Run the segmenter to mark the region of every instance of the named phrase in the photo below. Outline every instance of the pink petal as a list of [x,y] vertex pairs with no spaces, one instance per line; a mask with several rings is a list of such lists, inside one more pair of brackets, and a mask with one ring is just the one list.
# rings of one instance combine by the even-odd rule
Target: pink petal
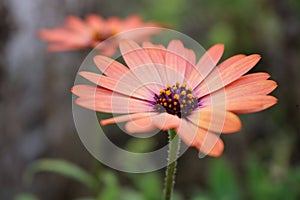
[[186,70],[186,75],[187,81],[189,84],[193,89],[197,87],[204,79],[213,69],[214,68],[221,57],[223,53],[224,49],[224,45],[220,44],[218,44],[213,46],[205,52],[206,53],[202,56],[197,64],[193,66],[187,66],[189,67],[187,71]]
[[220,71],[229,66],[230,66],[235,63],[246,57],[246,55],[240,54],[233,56],[227,59],[218,65],[218,68]]
[[122,23],[120,19],[116,17],[112,17],[108,18],[105,22],[106,22],[105,25],[106,29],[112,32],[116,33],[116,32],[118,33],[121,29],[121,23]]
[[152,122],[152,118],[150,117],[144,117],[146,118],[142,118],[130,121],[125,124],[125,130],[129,133],[141,133],[150,132],[157,129],[157,128]]
[[260,59],[261,58],[260,55],[254,54],[243,58],[232,64],[227,64],[229,65],[224,64],[219,66],[219,70],[223,79],[223,83],[226,85],[234,81],[239,78],[246,73],[256,65]]
[[[185,76],[188,77],[190,77],[192,74],[194,69],[196,71],[195,69],[196,63],[196,56],[193,50],[189,49],[185,49],[185,56],[187,60],[186,67]],[[188,79],[190,78],[186,78]]]
[[66,26],[71,29],[75,31],[79,32],[83,34],[86,34],[90,32],[90,30],[88,26],[86,25],[84,21],[79,18],[75,16],[68,16],[66,19]]
[[[152,43],[148,42],[144,42],[143,44],[143,48],[145,49],[155,65],[154,65],[159,75],[164,87],[168,82],[168,84],[172,84],[176,82],[183,82],[184,78],[184,74],[183,73],[179,73],[172,64],[165,64],[166,57],[167,53],[168,53],[170,57],[174,56],[174,59],[180,60],[183,62],[187,62],[184,60],[188,59],[182,57],[182,54],[178,54],[165,49],[166,48],[161,45],[153,45]],[[181,66],[182,69],[185,69],[185,66]],[[173,46],[176,45],[173,41]]]
[[59,41],[61,42],[68,38],[71,34],[72,36],[72,32],[68,31],[64,30],[66,29],[57,28],[56,29],[48,30],[46,30],[42,29],[37,32],[38,36],[43,39],[52,42]]
[[179,125],[181,120],[177,116],[168,114],[169,113],[162,113],[158,115],[153,117],[153,122],[155,126],[159,129],[163,130],[167,130],[173,128],[177,128]]
[[123,28],[127,30],[129,30],[140,26],[142,22],[142,20],[140,16],[138,15],[130,15],[132,16],[128,16],[123,22]]
[[101,112],[116,113],[128,113],[143,112],[147,112],[152,110],[152,106],[147,102],[132,98],[109,91],[105,89],[87,85],[75,85],[71,91],[80,97],[75,100],[76,104],[88,109],[97,111]]
[[148,127],[147,130],[148,132],[150,127],[154,129],[151,130],[158,129],[163,130],[167,130],[173,128],[177,128],[179,125],[181,120],[176,116],[175,115],[171,115],[167,113],[159,113],[161,114],[152,115],[145,118],[134,120],[133,120],[129,122],[125,125],[125,128],[129,133],[144,132],[142,126],[144,126]]
[[186,72],[185,76],[187,81],[191,88],[195,88],[198,85],[200,81],[204,79],[201,74],[195,66],[189,65],[188,66],[188,70]]
[[225,61],[223,61],[230,64],[220,64],[220,67],[218,67],[206,78],[205,79],[195,90],[195,94],[199,97],[203,96],[209,93],[211,93],[227,85],[236,80],[246,73],[252,68],[256,65],[260,58],[260,56],[258,55],[252,55],[245,57],[241,55],[236,57],[232,58],[234,60],[238,60],[235,62]]
[[[220,59],[224,51],[224,45],[222,44],[216,44],[206,51],[204,55],[201,57],[196,66],[197,71],[199,72],[202,78],[205,78],[213,69],[216,65]],[[200,79],[196,85],[199,84],[202,80]]]
[[129,72],[129,69],[122,64],[108,57],[99,55],[94,57],[94,61],[97,66],[99,69],[101,71],[108,76],[112,78],[119,79],[125,74]]
[[186,65],[185,76],[185,80],[190,87],[192,88],[196,87],[195,86],[198,82],[198,80],[202,79],[201,75],[198,71],[195,66],[196,66],[196,56],[193,50],[189,49],[185,49],[185,56],[187,60]]
[[160,76],[161,80],[163,84],[164,85],[169,82],[167,78],[167,70],[165,64],[165,58],[166,50],[163,46],[159,45],[155,45],[150,42],[144,42],[143,45],[144,50],[145,50],[150,57]]
[[153,45],[152,43],[148,42],[144,42],[143,44],[143,48],[145,49],[155,65],[157,71],[160,75],[161,80],[163,84],[161,85],[166,86],[167,82],[169,84],[171,84],[184,79],[181,73],[180,77],[181,76],[178,81],[178,75],[179,77],[178,72],[177,72],[173,69],[165,65],[165,58],[167,50],[166,50],[164,46],[160,45]]
[[[231,99],[238,98],[242,96],[249,96],[264,95],[268,94],[274,90],[277,87],[277,83],[271,80],[265,80],[270,77],[269,74],[265,73],[256,73],[252,74],[246,75],[242,77],[231,83],[224,88],[222,88],[212,93],[211,97],[214,97],[216,101],[216,99],[220,102],[223,97],[223,101]],[[205,99],[208,97],[204,98]]]
[[223,133],[230,133],[239,131],[241,129],[242,125],[240,120],[239,117],[232,113],[225,110],[222,111],[217,108],[212,107],[209,107],[205,108],[201,108],[193,112],[192,113],[188,118],[191,122],[195,124],[195,125],[207,130],[214,132]]
[[77,84],[79,85],[76,85],[71,88],[71,92],[75,95],[80,97],[80,96],[84,97],[85,96],[95,96],[95,94],[98,90],[100,93],[111,94],[112,94],[112,91],[106,90],[102,88],[97,87],[89,85],[81,84]]
[[104,24],[103,18],[95,14],[89,14],[88,16],[87,14],[86,20],[87,24],[94,30],[99,32],[103,30],[102,29],[106,27],[103,27]]
[[180,124],[179,128],[176,129],[177,133],[181,138],[188,146],[192,146],[197,148],[202,154],[217,157],[221,155],[223,151],[224,147],[224,145],[222,141],[219,137],[219,136],[215,134],[203,129],[198,127],[183,119]]
[[[197,86],[198,87],[194,89],[194,93],[199,97],[203,96],[215,90],[216,87],[219,87],[223,85],[224,84],[219,68],[220,65],[222,69],[225,66],[229,66],[242,59],[243,58],[245,58],[245,55],[236,55],[234,56],[229,58],[224,61],[216,68],[211,72],[205,80],[201,82],[201,84]],[[213,81],[210,79],[214,79]]]
[[66,51],[77,50],[85,48],[85,46],[81,46],[65,44],[50,44],[47,46],[47,50],[50,51],[54,52],[57,51]]
[[187,56],[185,56],[187,60],[187,64],[189,64],[193,66],[197,65],[196,64],[196,57],[195,52],[191,49],[187,49],[186,47],[185,51],[185,55]]
[[[120,43],[120,49],[123,57],[126,62],[141,82],[146,83],[150,83],[152,82],[162,84],[162,82],[159,73],[158,73],[156,68],[151,59],[145,50],[142,48],[136,43],[130,40],[122,40]],[[137,73],[135,69],[139,67],[143,67],[143,73]]]
[[143,42],[142,46],[147,53],[150,57],[153,63],[158,64],[164,65],[165,63],[165,56],[166,50],[163,46],[159,45],[155,45],[150,42]]
[[233,85],[243,84],[252,83],[263,80],[266,80],[271,77],[270,76],[268,73],[262,72],[256,72],[258,73],[253,73],[245,75],[241,77],[235,81],[230,84],[230,85],[235,84]]
[[56,28],[58,29],[48,30],[39,30],[37,34],[38,34],[39,37],[47,41],[51,42],[55,42],[68,44],[77,45],[88,45],[86,44],[90,43],[90,38],[85,36],[81,34],[75,33],[72,31],[60,28]]
[[185,53],[185,49],[181,41],[179,40],[172,40],[169,44],[167,49],[166,56],[166,66],[171,68],[172,69],[180,75],[177,79],[177,77],[174,79],[174,77],[169,75],[168,76],[170,82],[173,78],[173,81],[176,80],[175,82],[180,80],[183,78],[181,77],[185,75],[186,62]]
[[[136,81],[127,81],[126,78],[129,78],[133,76],[124,76],[119,80],[105,76],[90,72],[82,71],[78,73],[78,74],[83,77],[92,82],[100,86],[108,89],[128,96],[132,96],[138,98],[146,100],[152,100],[154,95],[154,94],[150,93],[148,89],[143,86]],[[124,77],[125,81],[122,81]]]
[[270,80],[266,80],[258,81],[250,83],[245,83],[244,80],[247,81],[249,81],[244,79],[242,80],[236,81],[231,84],[225,87],[227,100],[228,99],[239,98],[239,97],[244,96],[264,95],[271,93],[277,86],[277,83],[274,81]]
[[[91,110],[100,112],[113,113],[124,113],[124,114],[128,113],[147,112],[150,110],[150,106],[142,105],[143,104],[138,105],[138,100],[132,99],[131,100],[127,99],[117,98],[113,98],[113,103],[109,98],[108,96],[104,96],[100,98],[84,98],[86,97],[81,98],[77,98],[75,101],[76,104],[84,108]],[[124,102],[116,102],[120,100],[124,100]]]
[[99,44],[97,43],[94,44],[94,45],[101,55],[105,56],[109,56],[109,57],[114,55],[116,51],[117,47],[117,45],[113,44],[113,43],[105,45],[103,45],[103,42],[100,46],[96,46]]
[[[235,113],[242,114],[256,112],[266,109],[277,103],[277,99],[275,97],[266,95],[259,95],[245,96],[241,96],[234,98],[224,100],[224,94],[221,94],[217,92],[211,95],[209,95],[201,99],[200,103],[203,107],[210,106],[218,107],[222,107],[226,106],[227,110]],[[211,98],[215,98],[214,102],[213,104]],[[217,100],[220,99],[219,101]]]
[[146,118],[153,115],[157,115],[157,113],[152,112],[148,112],[146,113],[138,113],[130,114],[126,115],[116,116],[112,118],[106,119],[100,121],[101,125],[105,125],[117,123],[125,122],[134,120],[142,118]]
[[233,112],[243,114],[256,112],[264,110],[272,106],[277,103],[277,98],[267,95],[268,96],[262,95],[258,95],[256,96],[249,96],[241,97],[233,99],[229,99],[227,102],[227,106],[226,104],[228,110]]

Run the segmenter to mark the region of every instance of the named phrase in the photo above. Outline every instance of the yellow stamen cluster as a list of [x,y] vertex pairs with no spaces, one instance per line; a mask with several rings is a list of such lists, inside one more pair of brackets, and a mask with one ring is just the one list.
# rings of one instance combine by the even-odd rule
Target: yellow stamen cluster
[[165,89],[160,90],[159,94],[155,94],[154,98],[155,102],[154,103],[154,109],[159,112],[166,112],[170,114],[176,115],[181,118],[186,116],[190,114],[192,111],[198,107],[198,101],[196,97],[192,94],[192,89],[190,88],[186,89],[186,83],[182,83],[180,87],[179,81],[178,83],[177,81],[176,84],[172,86],[169,85],[171,84],[167,84]]

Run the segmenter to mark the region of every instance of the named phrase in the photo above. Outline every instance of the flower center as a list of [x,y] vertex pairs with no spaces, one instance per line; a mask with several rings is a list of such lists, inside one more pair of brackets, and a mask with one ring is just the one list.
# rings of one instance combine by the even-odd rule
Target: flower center
[[186,85],[184,82],[181,86],[177,81],[176,85],[173,85],[171,88],[169,84],[166,85],[166,89],[162,89],[159,93],[160,94],[155,94],[154,99],[154,110],[158,112],[166,112],[173,115],[177,115],[180,118],[188,116],[192,111],[198,107],[198,102],[197,98],[193,95],[192,90],[191,88],[186,89]]
[[108,36],[106,36],[98,32],[94,32],[92,35],[93,40],[100,42],[108,38]]

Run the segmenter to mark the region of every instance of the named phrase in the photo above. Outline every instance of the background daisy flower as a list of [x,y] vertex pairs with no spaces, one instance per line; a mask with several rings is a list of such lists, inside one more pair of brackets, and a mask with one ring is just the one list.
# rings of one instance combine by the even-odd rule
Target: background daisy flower
[[196,57],[193,50],[185,48],[180,40],[172,40],[167,47],[160,45],[155,45],[149,42],[144,42],[141,47],[132,40],[121,40],[120,45],[120,50],[128,67],[107,57],[98,55],[94,58],[95,64],[105,75],[84,71],[78,73],[80,75],[98,86],[84,85],[75,85],[71,91],[78,96],[75,103],[85,108],[101,112],[124,114],[108,119],[102,120],[100,124],[105,125],[115,123],[126,122],[125,128],[128,133],[148,132],[158,129],[163,130],[174,129],[179,136],[187,145],[195,147],[203,154],[213,156],[220,156],[224,148],[224,144],[217,133],[231,133],[239,131],[242,125],[240,119],[236,114],[242,114],[256,112],[269,108],[277,102],[277,98],[267,95],[277,87],[276,82],[267,79],[271,76],[263,72],[244,75],[257,64],[260,59],[260,55],[237,55],[229,58],[216,66],[223,53],[224,47],[221,43],[213,46],[196,62]]
[[[132,29],[146,27],[158,27],[159,25],[153,22],[143,22],[140,16],[136,15],[132,15],[124,19],[123,20],[117,17],[111,17],[107,19],[103,19],[101,16],[94,14],[88,14],[85,19],[81,19],[75,16],[70,16],[66,18],[65,22],[62,26],[48,30],[42,29],[38,31],[38,36],[45,41],[49,42],[47,49],[50,51],[63,51],[83,49],[88,48],[92,48],[96,47],[99,43],[109,38],[118,34],[118,33]],[[109,56],[113,55],[116,49],[114,45],[109,44],[102,48],[100,52],[105,55]],[[148,29],[148,32],[144,32],[143,38],[150,35],[155,33]]]

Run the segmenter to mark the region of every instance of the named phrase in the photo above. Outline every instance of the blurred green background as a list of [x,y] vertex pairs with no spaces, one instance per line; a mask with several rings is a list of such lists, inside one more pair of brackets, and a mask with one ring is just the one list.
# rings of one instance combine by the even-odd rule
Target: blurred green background
[[[243,128],[239,133],[224,136],[225,152],[221,158],[210,158],[198,159],[196,149],[189,149],[179,160],[175,187],[176,193],[175,199],[207,200],[262,199],[300,199],[300,114],[299,110],[300,98],[300,0],[225,0],[219,1],[197,0],[148,0],[140,1],[128,0],[124,1],[86,0],[26,0],[0,0],[0,117],[1,136],[0,145],[0,199],[32,200],[37,199],[45,200],[92,199],[103,200],[118,199],[122,200],[161,199],[164,170],[146,174],[128,174],[109,169],[94,160],[81,143],[73,123],[71,108],[71,90],[78,68],[89,51],[49,53],[45,52],[45,44],[36,37],[36,30],[42,28],[51,28],[63,23],[65,17],[71,14],[83,17],[90,13],[96,13],[105,17],[114,16],[125,17],[131,14],[140,14],[146,21],[150,20],[160,22],[188,35],[207,48],[216,43],[225,43],[225,53],[223,59],[239,53],[259,53],[263,58],[253,71],[265,71],[270,73],[279,86],[273,94],[280,100],[277,105],[263,112],[242,116]],[[140,141],[128,141],[126,145],[129,149],[138,146],[143,147],[142,151],[151,149],[158,141],[146,145]],[[114,126],[113,131],[119,131]]]

